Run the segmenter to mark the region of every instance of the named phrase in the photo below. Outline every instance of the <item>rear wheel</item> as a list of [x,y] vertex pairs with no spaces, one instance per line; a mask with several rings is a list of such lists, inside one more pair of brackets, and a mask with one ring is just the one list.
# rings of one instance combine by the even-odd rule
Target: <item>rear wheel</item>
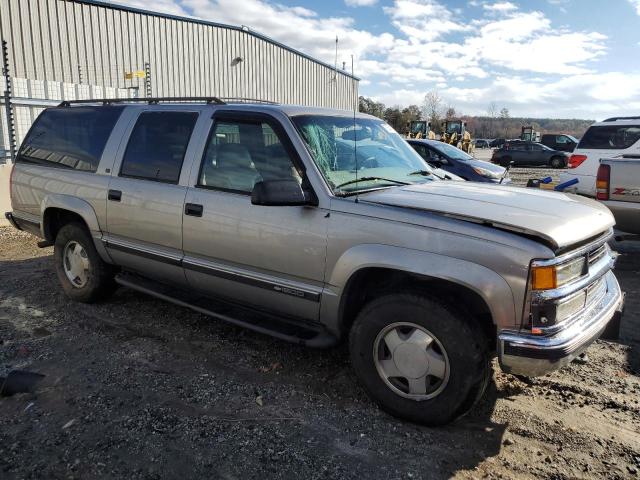
[[555,156],[557,157],[552,157],[550,160],[550,165],[551,167],[557,169],[562,168],[566,165],[565,164],[564,160],[562,158]]
[[401,294],[392,294],[373,301],[366,305],[356,319],[350,334],[350,350],[352,362],[357,375],[371,397],[386,411],[398,417],[429,425],[440,425],[445,424],[465,414],[481,396],[487,385],[490,369],[486,338],[479,327],[466,315],[439,301],[421,295]]
[[505,168],[509,166],[512,160],[511,157],[503,157],[500,161],[500,165]]
[[102,260],[96,250],[93,240],[84,226],[78,223],[70,223],[61,228],[56,237],[54,247],[54,257],[57,276],[67,296],[78,302],[90,303],[105,299],[115,290],[114,274],[113,267]]

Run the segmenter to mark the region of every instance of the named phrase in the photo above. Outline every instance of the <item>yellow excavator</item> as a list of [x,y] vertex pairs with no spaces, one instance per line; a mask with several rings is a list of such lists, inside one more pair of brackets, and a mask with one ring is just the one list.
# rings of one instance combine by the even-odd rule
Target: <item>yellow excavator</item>
[[431,122],[424,120],[417,120],[408,122],[406,132],[406,138],[415,139],[426,139],[435,140],[435,133],[431,129]]
[[458,119],[450,119],[442,122],[442,128],[441,141],[445,142],[458,148],[469,154],[473,153],[474,146],[472,142],[472,138],[470,132],[466,128],[466,122]]

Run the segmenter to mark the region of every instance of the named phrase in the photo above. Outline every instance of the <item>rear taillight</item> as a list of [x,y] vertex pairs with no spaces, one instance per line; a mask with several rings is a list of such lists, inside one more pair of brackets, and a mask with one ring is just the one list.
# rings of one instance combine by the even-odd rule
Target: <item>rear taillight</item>
[[599,200],[609,200],[610,180],[610,165],[600,165],[598,169],[596,181],[596,198]]
[[573,154],[569,157],[568,166],[571,170],[571,168],[576,168],[580,165],[586,160],[587,160],[587,155]]

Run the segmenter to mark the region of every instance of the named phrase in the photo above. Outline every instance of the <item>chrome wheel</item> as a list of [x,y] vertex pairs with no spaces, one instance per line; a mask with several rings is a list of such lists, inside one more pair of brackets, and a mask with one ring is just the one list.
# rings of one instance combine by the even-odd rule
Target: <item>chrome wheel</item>
[[408,322],[402,322],[389,325],[378,334],[374,343],[374,360],[378,373],[389,388],[400,396],[419,401],[434,398],[443,391],[449,381],[449,362],[445,349],[436,337],[424,327]]
[[64,271],[68,279],[74,287],[81,288],[85,286],[88,280],[88,276],[90,264],[86,250],[77,242],[72,240],[67,243],[64,249],[63,256],[63,265]]

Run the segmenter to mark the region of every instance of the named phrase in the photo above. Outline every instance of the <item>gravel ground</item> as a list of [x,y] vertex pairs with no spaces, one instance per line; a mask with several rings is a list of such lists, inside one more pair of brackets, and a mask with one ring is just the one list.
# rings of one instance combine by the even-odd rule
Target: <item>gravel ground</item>
[[552,375],[525,382],[496,369],[485,399],[468,415],[449,427],[432,429],[397,420],[380,411],[364,394],[350,368],[345,347],[322,351],[306,349],[234,327],[123,288],[106,303],[95,305],[73,304],[62,294],[52,267],[51,249],[37,249],[35,237],[0,226],[0,377],[15,368],[46,374],[34,392],[0,398],[0,478],[125,478],[129,479],[186,478],[399,478],[637,478],[640,474],[640,247],[622,243],[618,275],[628,296],[622,343],[597,342],[588,350],[589,362],[575,363]]

